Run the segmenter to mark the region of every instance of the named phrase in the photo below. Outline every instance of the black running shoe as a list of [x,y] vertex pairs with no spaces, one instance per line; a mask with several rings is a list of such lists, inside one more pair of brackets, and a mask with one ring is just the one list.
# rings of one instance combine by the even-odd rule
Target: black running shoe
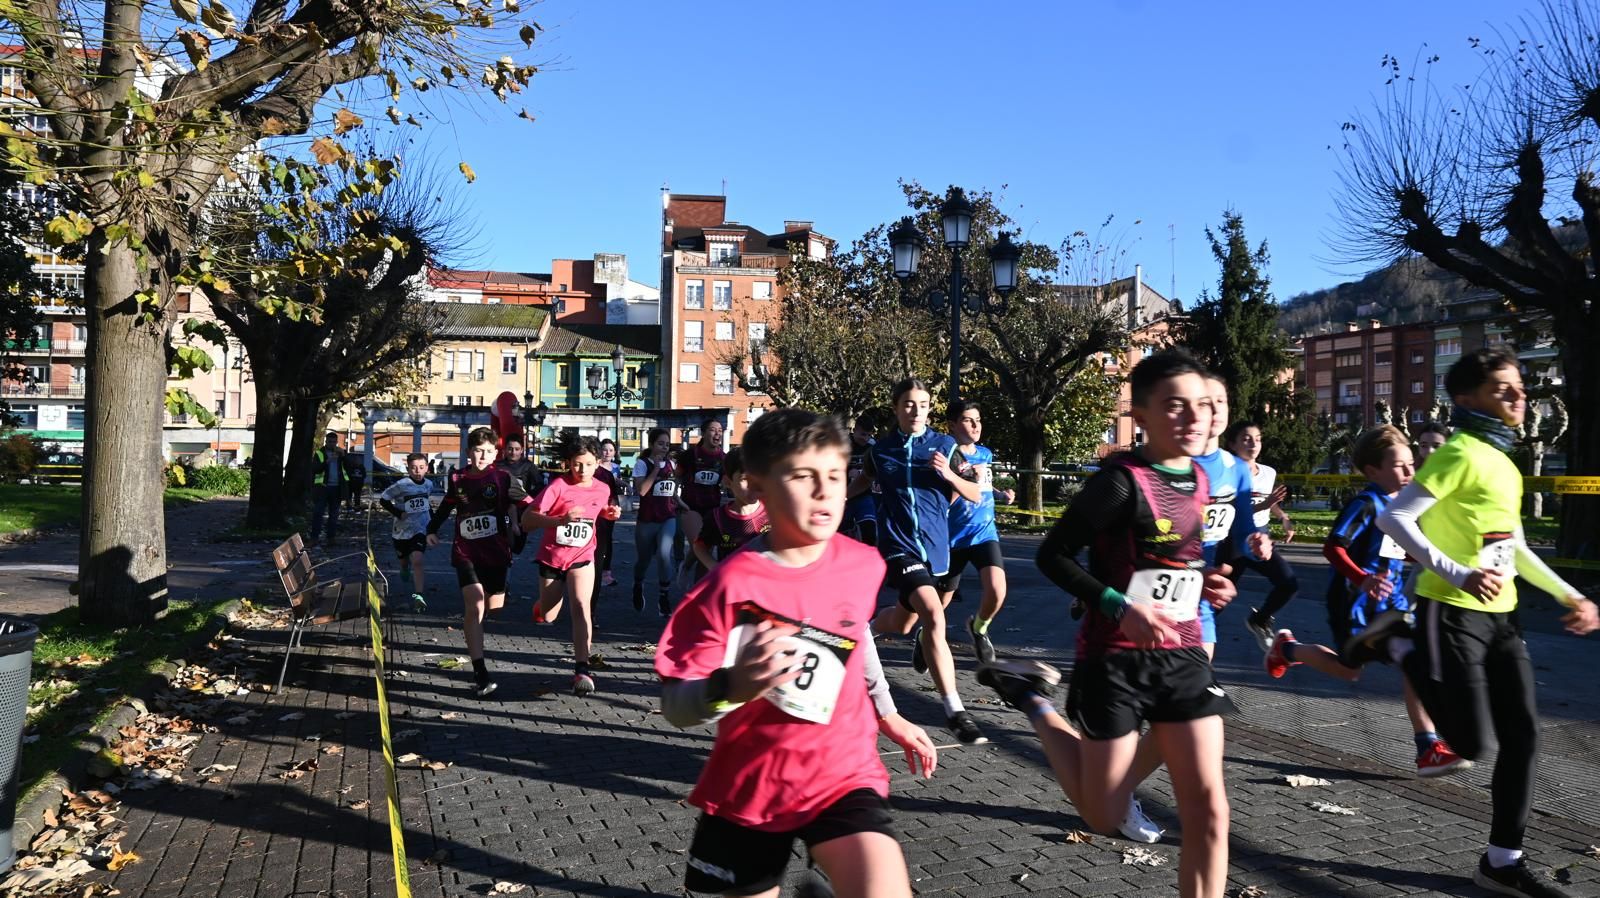
[[1491,867],[1486,856],[1481,857],[1473,882],[1480,887],[1497,894],[1516,896],[1523,898],[1571,898],[1570,893],[1558,887],[1547,878],[1538,875],[1528,867],[1524,859],[1519,859],[1516,863],[1503,867]]
[[980,665],[992,663],[996,658],[996,651],[992,642],[986,632],[980,632],[975,629],[975,617],[968,619],[967,628],[972,641],[973,648]]
[[497,688],[497,684],[491,680],[487,671],[478,673],[475,677],[474,684],[472,688],[475,696],[479,698],[485,698],[494,692]]
[[919,625],[912,633],[913,647],[912,663],[914,670],[919,673],[925,673],[928,669],[922,641],[922,629]]
[[1061,679],[1060,671],[1050,665],[1031,660],[1007,659],[994,662],[980,666],[977,675],[978,682],[993,689],[1005,703],[1012,707],[1026,712],[1032,709],[1034,696],[1053,699],[1054,692]]
[[1256,609],[1252,609],[1246,620],[1247,628],[1265,653],[1270,652],[1276,635],[1275,623],[1271,616],[1263,614]]
[[989,741],[982,733],[969,712],[963,710],[949,717],[947,723],[949,728],[956,736],[960,743],[967,745],[985,744]]
[[635,611],[638,612],[642,611],[644,607],[644,602],[643,583],[637,582],[633,584],[632,599],[632,604]]
[[665,618],[671,615],[673,608],[670,599],[670,594],[668,590],[662,589],[658,596],[658,612],[660,617]]
[[1388,660],[1388,640],[1394,637],[1403,637],[1411,635],[1406,613],[1391,609],[1380,613],[1367,627],[1347,640],[1343,647],[1341,660],[1353,666],[1360,666],[1370,662]]

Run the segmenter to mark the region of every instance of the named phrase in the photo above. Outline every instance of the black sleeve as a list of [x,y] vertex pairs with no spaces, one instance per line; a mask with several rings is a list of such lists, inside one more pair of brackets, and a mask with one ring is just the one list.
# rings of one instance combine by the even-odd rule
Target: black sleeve
[[1131,525],[1133,505],[1133,487],[1129,473],[1119,468],[1111,468],[1096,474],[1088,480],[1053,527],[1038,551],[1036,562],[1042,573],[1060,588],[1087,602],[1098,602],[1107,586],[1095,577],[1076,559],[1080,552],[1091,544],[1099,532]]
[[397,518],[402,517],[403,514],[400,508],[386,498],[380,497],[379,501],[381,506],[392,515]]

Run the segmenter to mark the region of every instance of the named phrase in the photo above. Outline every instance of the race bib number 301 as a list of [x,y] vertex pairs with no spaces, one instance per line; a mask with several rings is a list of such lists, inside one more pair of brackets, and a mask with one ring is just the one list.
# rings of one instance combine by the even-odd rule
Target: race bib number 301
[[478,539],[493,536],[498,532],[498,525],[496,516],[492,514],[481,514],[461,519],[459,529],[461,536],[466,539]]
[[555,529],[555,542],[558,546],[576,548],[587,546],[594,536],[594,524],[589,521],[568,521]]
[[1197,570],[1143,569],[1134,572],[1125,593],[1129,600],[1154,606],[1168,620],[1181,623],[1196,619],[1203,586],[1203,575]]
[[768,611],[751,602],[743,602],[735,610],[735,626],[729,635],[724,666],[731,666],[737,659],[740,649],[756,635],[756,627],[763,621],[787,628],[797,628],[798,632],[782,640],[786,654],[800,673],[795,679],[766,693],[764,698],[792,717],[824,725],[830,721],[845,682],[847,661],[859,642],[854,638],[832,633]]
[[1205,506],[1204,513],[1204,526],[1202,539],[1206,543],[1213,543],[1220,542],[1227,538],[1232,528],[1236,513],[1236,507],[1230,503],[1213,503]]
[[1480,567],[1502,571],[1508,578],[1516,575],[1515,556],[1516,544],[1514,534],[1501,532],[1482,534],[1482,547],[1479,557]]

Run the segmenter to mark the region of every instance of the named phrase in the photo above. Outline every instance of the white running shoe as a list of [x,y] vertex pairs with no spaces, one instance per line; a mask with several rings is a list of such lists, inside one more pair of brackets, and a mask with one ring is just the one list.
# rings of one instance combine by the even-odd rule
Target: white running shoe
[[1164,831],[1146,816],[1139,801],[1135,798],[1130,798],[1129,808],[1124,820],[1118,828],[1124,837],[1132,841],[1149,844],[1160,842]]

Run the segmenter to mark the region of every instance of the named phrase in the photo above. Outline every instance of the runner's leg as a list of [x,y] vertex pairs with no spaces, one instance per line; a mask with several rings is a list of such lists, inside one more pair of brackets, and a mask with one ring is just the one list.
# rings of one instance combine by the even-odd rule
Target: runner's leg
[[587,662],[592,652],[592,639],[593,629],[591,595],[596,578],[594,565],[590,564],[568,570],[566,584],[566,596],[571,604],[572,636],[574,649],[574,657],[581,662]]
[[565,593],[563,581],[547,577],[541,577],[536,618],[542,616],[544,622],[548,623],[556,620],[562,608]]
[[1006,601],[1008,586],[1005,571],[1002,566],[995,565],[983,568],[979,571],[983,589],[978,618],[985,628],[995,619]]
[[413,551],[408,558],[414,594],[425,595],[425,575],[424,554],[420,551]]
[[828,876],[838,898],[909,898],[912,893],[906,862],[900,844],[889,835],[877,832],[862,832],[819,843],[810,847],[811,856]]
[[483,660],[484,653],[484,628],[485,598],[482,584],[471,584],[461,587],[464,608],[463,629],[469,658],[475,661]]
[[1497,629],[1485,660],[1489,705],[1495,735],[1499,745],[1491,787],[1493,809],[1490,846],[1520,852],[1532,804],[1534,776],[1538,749],[1538,730],[1534,673],[1526,645],[1507,615],[1495,615]]
[[1220,715],[1177,723],[1152,723],[1152,733],[1158,741],[1169,771],[1182,827],[1179,873],[1180,898],[1222,898],[1227,883],[1229,810],[1223,771],[1224,726]]

